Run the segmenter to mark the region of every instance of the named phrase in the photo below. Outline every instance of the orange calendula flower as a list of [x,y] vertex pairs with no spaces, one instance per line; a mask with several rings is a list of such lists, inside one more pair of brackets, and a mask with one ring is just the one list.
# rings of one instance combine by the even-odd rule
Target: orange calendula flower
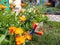
[[20,13],[24,12],[24,10],[20,10]]
[[21,45],[21,44],[25,43],[25,37],[23,36],[17,36],[16,39],[16,43],[17,45]]
[[6,7],[7,6],[3,6],[2,4],[2,9],[5,9]]
[[20,16],[20,21],[24,22],[26,19],[26,17],[24,16]]
[[24,32],[24,35],[26,39],[31,40],[32,39],[32,35],[28,34],[29,33]]
[[21,3],[20,6],[25,7],[25,4],[23,3]]
[[10,5],[10,9],[13,9],[13,5],[11,3]]
[[5,7],[7,6],[5,6],[1,4],[0,3],[0,8],[3,9],[7,8]]
[[9,27],[9,31],[11,35],[12,34],[13,35],[16,29],[16,27]]
[[22,34],[24,32],[22,28],[16,28],[15,33],[16,34]]

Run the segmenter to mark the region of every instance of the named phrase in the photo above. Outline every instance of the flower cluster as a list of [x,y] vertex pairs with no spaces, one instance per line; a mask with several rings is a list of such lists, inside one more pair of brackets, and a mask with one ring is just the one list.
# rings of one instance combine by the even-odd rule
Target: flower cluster
[[16,41],[16,45],[23,45],[21,44],[25,43],[26,40],[31,40],[32,39],[32,35],[26,32],[23,32],[25,31],[21,28],[11,27],[9,27],[9,31],[11,35],[15,35],[14,34],[16,35],[15,40]]

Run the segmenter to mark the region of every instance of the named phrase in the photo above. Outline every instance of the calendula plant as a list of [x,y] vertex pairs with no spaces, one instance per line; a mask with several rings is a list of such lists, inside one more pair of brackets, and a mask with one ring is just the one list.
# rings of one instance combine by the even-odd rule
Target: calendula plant
[[15,35],[16,36],[12,38],[16,38],[14,39],[16,43],[15,44],[15,45],[19,45],[24,44],[26,40],[31,40],[32,36],[26,32],[23,32],[25,31],[21,28],[11,27],[9,27],[9,31],[11,35]]
[[[24,43],[29,42],[30,40],[32,40],[33,35],[32,34],[35,33],[34,31],[31,30],[35,30],[35,28],[38,26],[36,25],[38,23],[39,24],[41,21],[47,21],[48,18],[47,18],[48,17],[42,14],[40,14],[40,11],[36,7],[33,6],[33,7],[30,7],[28,6],[26,8],[24,7],[25,9],[24,10],[20,10],[19,14],[17,16],[15,12],[10,10],[9,11],[4,10],[0,11],[0,35],[1,37],[0,38],[1,41],[0,41],[0,45],[27,45]],[[43,35],[43,32],[41,31],[41,32],[36,32],[36,34]],[[33,23],[34,23],[34,26],[33,26]],[[33,28],[33,27],[35,27]],[[24,4],[25,5],[25,4]],[[31,32],[32,31],[32,32]]]
[[[47,19],[46,17],[43,18],[42,14],[38,14],[38,11],[37,14],[33,12],[28,12],[28,10],[23,13],[21,13],[16,16],[15,12],[12,11],[4,11],[4,10],[3,11],[0,11],[0,16],[1,18],[0,18],[0,36],[2,37],[0,39],[1,40],[0,43],[1,45],[4,45],[5,44],[5,45],[21,45],[21,44],[24,44],[26,42],[26,40],[31,40],[32,35],[31,34],[29,34],[29,32],[26,31],[30,31],[32,29],[32,24],[33,22],[39,23],[40,22],[45,20],[45,18]],[[27,12],[28,12],[28,13]],[[8,29],[9,28],[9,29]]]

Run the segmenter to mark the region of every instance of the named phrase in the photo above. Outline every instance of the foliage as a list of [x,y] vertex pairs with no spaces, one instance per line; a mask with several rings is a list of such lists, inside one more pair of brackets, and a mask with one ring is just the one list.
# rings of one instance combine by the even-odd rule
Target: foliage
[[[57,27],[60,27],[60,25],[59,24],[60,24],[60,21],[59,24],[58,23],[54,23],[54,22],[47,22],[48,21],[48,17],[47,16],[45,16],[45,14],[41,14],[41,12],[44,13],[47,10],[45,9],[46,7],[43,6],[41,7],[41,6],[39,7],[37,6],[35,7],[35,6],[30,6],[30,5],[28,5],[28,3],[26,3],[26,6],[22,8],[25,8],[26,9],[20,10],[19,14],[18,15],[16,15],[16,12],[10,10],[9,11],[4,10],[0,11],[0,45],[15,45],[16,44],[16,42],[22,41],[20,42],[21,43],[21,42],[25,44],[22,45],[59,45],[60,43],[59,42],[60,42],[60,35],[59,34],[60,34],[60,28],[57,28]],[[40,23],[42,20],[43,22],[48,23],[44,25],[44,29],[45,29],[44,35],[43,36],[39,36],[35,34],[32,36],[32,40],[30,41],[30,40],[27,40],[25,41],[26,35],[27,35],[27,37],[30,39],[29,37],[31,36],[28,33],[27,31],[31,31],[31,29],[32,29],[33,25],[32,26],[33,22]],[[13,29],[12,32],[10,32],[12,28]],[[51,10],[55,10],[55,9],[51,9]],[[23,29],[23,31],[20,30]],[[19,34],[22,33],[22,35]],[[24,32],[23,34],[22,32]],[[20,40],[18,40],[19,38]],[[17,36],[18,33],[18,36]],[[11,27],[13,27],[11,28]],[[14,34],[12,35],[12,34]],[[25,35],[25,34],[27,34]],[[25,36],[25,37],[24,37]],[[22,38],[23,38],[23,39]],[[22,40],[21,40],[22,39]],[[25,43],[24,43],[25,42]]]
[[[0,44],[3,45],[15,45],[15,36],[17,35],[12,35],[14,36],[10,35],[9,31],[9,27],[12,27],[10,26],[14,27],[23,28],[25,32],[26,31],[27,33],[27,31],[32,29],[32,24],[33,22],[37,22],[38,23],[42,21],[46,21],[47,19],[47,18],[44,14],[44,16],[38,12],[40,11],[38,10],[34,7],[30,8],[26,8],[24,12],[20,12],[17,16],[16,13],[13,11],[8,11],[4,10],[0,11],[0,37],[1,35],[0,40],[1,40]],[[18,30],[18,32],[19,32],[19,31]]]
[[60,43],[60,27],[59,29],[60,25],[60,22],[53,22],[47,21],[49,22],[45,23],[44,28],[45,28],[45,32],[43,36],[40,36],[36,35],[35,33],[32,41],[27,43],[27,45],[29,44],[32,45],[60,45],[59,41]]

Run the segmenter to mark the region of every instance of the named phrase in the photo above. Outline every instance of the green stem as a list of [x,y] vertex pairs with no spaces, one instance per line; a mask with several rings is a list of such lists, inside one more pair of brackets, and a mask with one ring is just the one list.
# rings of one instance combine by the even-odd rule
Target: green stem
[[13,44],[12,43],[12,36],[11,34],[10,39],[9,45]]

